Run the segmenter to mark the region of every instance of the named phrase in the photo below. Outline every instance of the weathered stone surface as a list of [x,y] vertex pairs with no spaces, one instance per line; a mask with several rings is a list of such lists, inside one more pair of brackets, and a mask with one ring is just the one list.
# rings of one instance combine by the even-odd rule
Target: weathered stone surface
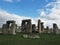
[[53,26],[53,34],[59,34],[59,30],[57,24],[54,23]]
[[3,34],[11,34],[15,35],[17,33],[15,33],[17,26],[18,25],[14,23],[16,22],[12,20],[10,20],[5,23],[7,24],[3,24],[2,29]]
[[16,32],[21,32],[21,26],[17,26],[17,28]]
[[49,27],[47,25],[46,29],[46,33],[49,33]]
[[38,32],[41,33],[41,22],[39,18],[38,23]]
[[36,28],[35,24],[32,24],[32,33],[36,32]]
[[22,20],[22,26],[21,24],[22,30],[21,28],[22,32],[28,33],[32,33],[32,28],[31,19],[25,19],[27,20]]
[[52,34],[53,33],[53,29],[51,27],[49,33]]
[[40,36],[35,34],[33,35],[34,34],[30,35],[24,34],[23,37],[26,38],[40,38]]
[[32,35],[32,32],[35,32],[39,34],[40,33],[48,33],[59,34],[59,30],[57,24],[54,23],[53,25],[53,29],[49,29],[48,25],[45,29],[43,23],[43,21],[42,23],[40,19],[38,19],[38,26],[36,26],[36,25],[31,23],[31,19],[25,19],[27,20],[22,20],[22,23],[18,30],[17,29],[17,23],[16,25],[14,20],[12,20],[6,21],[6,24],[3,24],[2,29],[2,33],[5,34],[11,34],[15,35],[17,33],[15,32],[20,32],[31,33]]
[[3,24],[2,28],[2,32],[3,34],[7,34],[8,32],[8,30],[6,29],[8,29],[6,24]]
[[44,31],[44,26],[42,21],[41,23],[41,33],[45,32]]

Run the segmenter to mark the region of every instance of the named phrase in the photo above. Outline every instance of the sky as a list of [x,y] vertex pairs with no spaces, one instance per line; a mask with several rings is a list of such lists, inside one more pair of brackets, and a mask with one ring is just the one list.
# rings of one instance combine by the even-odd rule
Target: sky
[[48,26],[51,28],[53,25],[53,23],[55,23],[59,26],[57,27],[60,27],[60,0],[0,0],[0,27],[2,27],[2,25],[6,23],[7,20],[15,20],[18,25],[21,25],[21,21],[24,19],[31,19],[32,20],[32,24],[36,24],[37,26],[37,22],[39,18],[43,23],[44,21],[44,25],[45,27]]

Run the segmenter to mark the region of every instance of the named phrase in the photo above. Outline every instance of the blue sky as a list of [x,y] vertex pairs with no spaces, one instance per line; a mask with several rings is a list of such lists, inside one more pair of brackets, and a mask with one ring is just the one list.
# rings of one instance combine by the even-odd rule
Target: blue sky
[[[37,10],[41,9],[45,9],[45,5],[51,2],[57,1],[55,0],[21,0],[18,2],[15,0],[13,2],[3,1],[5,0],[0,0],[0,8],[2,8],[4,10],[9,11],[7,12],[17,14],[21,16],[21,15],[24,16],[35,18],[39,17],[40,15]],[[51,8],[50,6],[49,8]]]
[[16,24],[21,25],[21,21],[24,19],[31,19],[32,20],[32,24],[37,24],[39,18],[41,21],[41,22],[45,22],[44,23],[45,28],[47,26],[52,27],[53,23],[55,23],[59,26],[57,27],[60,27],[60,0],[0,0],[0,27],[2,27],[2,25],[6,23],[7,20],[15,20],[16,22]]

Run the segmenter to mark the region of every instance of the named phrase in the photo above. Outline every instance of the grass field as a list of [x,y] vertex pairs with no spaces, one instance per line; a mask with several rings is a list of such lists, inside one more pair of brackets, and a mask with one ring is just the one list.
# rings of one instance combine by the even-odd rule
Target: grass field
[[41,34],[39,39],[31,39],[27,38],[27,39],[22,37],[22,36],[21,32],[20,34],[14,35],[4,35],[0,34],[0,45],[60,45],[60,35],[56,35],[46,34]]

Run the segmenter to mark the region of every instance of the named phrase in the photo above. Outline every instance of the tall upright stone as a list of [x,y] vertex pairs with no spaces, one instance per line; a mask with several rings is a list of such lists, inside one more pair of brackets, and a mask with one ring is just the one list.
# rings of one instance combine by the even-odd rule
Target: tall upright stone
[[54,29],[50,28],[50,32],[48,33],[53,34],[53,30]]
[[42,20],[38,19],[38,32],[41,33],[41,21]]
[[36,28],[35,24],[32,24],[32,32],[36,32]]
[[17,23],[16,25],[14,20],[10,20],[5,23],[7,24],[3,24],[2,30],[3,34],[11,34],[15,35],[17,33],[15,32],[16,30]]
[[41,23],[41,33],[45,32],[44,31],[44,26],[42,21]]
[[46,33],[49,33],[49,27],[47,25],[46,29]]
[[59,30],[57,24],[54,23],[53,26],[53,34],[59,34]]
[[6,29],[8,29],[6,24],[3,24],[2,29],[2,33],[4,34],[8,34],[8,30]]
[[22,31],[23,32],[28,33],[32,33],[32,28],[31,19],[25,19],[27,20],[22,20],[22,25],[21,23]]
[[21,32],[21,26],[17,26],[17,28],[16,32]]

